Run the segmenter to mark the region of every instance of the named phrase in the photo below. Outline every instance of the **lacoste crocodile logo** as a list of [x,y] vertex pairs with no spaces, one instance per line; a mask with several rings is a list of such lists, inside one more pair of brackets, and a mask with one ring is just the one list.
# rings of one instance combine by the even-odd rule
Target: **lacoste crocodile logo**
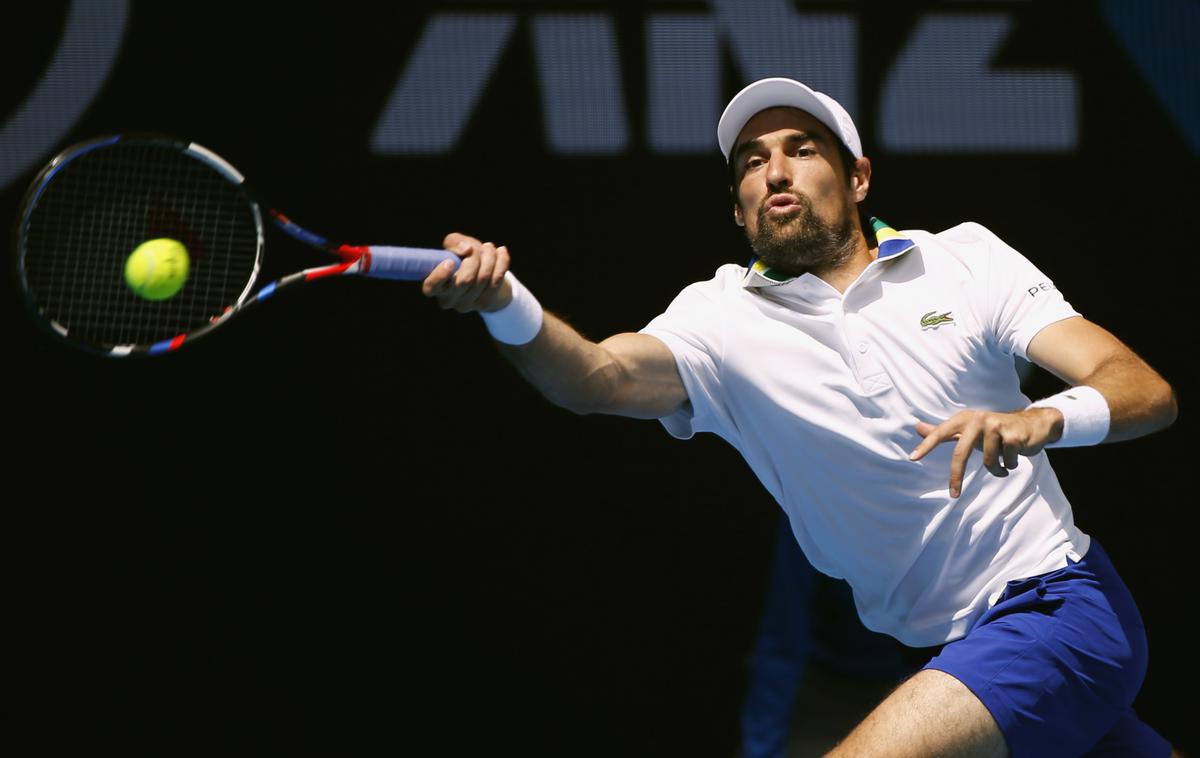
[[922,316],[920,320],[920,325],[922,329],[936,328],[941,325],[947,323],[955,323],[950,311],[939,314],[935,311],[930,311]]

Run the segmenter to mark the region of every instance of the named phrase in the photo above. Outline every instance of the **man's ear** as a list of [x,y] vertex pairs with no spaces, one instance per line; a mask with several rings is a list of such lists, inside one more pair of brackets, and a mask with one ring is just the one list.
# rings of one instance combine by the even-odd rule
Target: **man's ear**
[[733,200],[734,210],[734,216],[735,224],[741,227],[745,227],[745,221],[740,208],[733,186],[728,186],[729,197]]
[[871,176],[871,165],[869,159],[865,157],[856,159],[855,164],[854,172],[851,177],[851,187],[854,192],[854,197],[856,202],[862,202],[866,198],[869,191]]

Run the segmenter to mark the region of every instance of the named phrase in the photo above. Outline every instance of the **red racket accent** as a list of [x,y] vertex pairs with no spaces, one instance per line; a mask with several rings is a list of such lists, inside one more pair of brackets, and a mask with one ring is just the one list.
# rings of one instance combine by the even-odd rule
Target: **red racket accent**
[[310,281],[327,277],[341,275],[354,266],[358,261],[355,259],[344,263],[311,271],[306,274],[305,281]]
[[347,260],[356,260],[363,257],[369,258],[370,254],[370,250],[368,246],[356,246],[344,244],[338,247],[335,252]]

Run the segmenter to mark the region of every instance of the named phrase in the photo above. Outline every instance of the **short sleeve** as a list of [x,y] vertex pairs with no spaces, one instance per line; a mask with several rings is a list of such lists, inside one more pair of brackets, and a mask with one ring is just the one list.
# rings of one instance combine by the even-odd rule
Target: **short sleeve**
[[639,332],[659,338],[671,351],[688,397],[688,401],[679,411],[659,419],[670,434],[680,439],[688,439],[698,432],[724,433],[723,419],[727,416],[720,384],[725,325],[721,304],[721,272],[714,279],[689,285],[674,299],[665,312],[655,318]]
[[1051,324],[1064,319],[1080,315],[1067,301],[1054,283],[1029,260],[980,224],[970,224],[987,238],[989,251],[986,312],[991,321],[989,327],[996,343],[1006,352],[1028,360],[1027,347],[1039,331]]

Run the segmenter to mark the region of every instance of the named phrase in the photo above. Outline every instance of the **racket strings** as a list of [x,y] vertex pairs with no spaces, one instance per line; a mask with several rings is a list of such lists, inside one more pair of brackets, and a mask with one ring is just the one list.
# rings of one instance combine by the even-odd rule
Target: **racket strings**
[[[67,158],[47,182],[25,217],[22,238],[22,271],[35,306],[70,336],[97,346],[149,345],[204,326],[244,296],[255,272],[259,253],[258,220],[242,189],[206,163],[168,143],[121,142]],[[191,262],[186,283],[174,297],[156,301],[140,297],[126,284],[124,270],[127,257],[144,241],[161,237],[176,239],[187,248]]]

